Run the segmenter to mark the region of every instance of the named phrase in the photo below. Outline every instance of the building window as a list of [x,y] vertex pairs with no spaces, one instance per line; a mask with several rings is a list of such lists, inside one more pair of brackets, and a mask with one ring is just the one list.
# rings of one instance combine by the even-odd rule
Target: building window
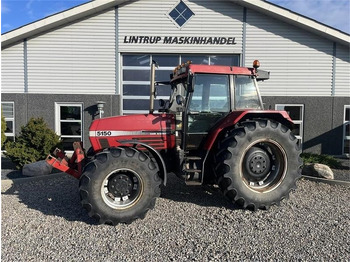
[[73,151],[73,142],[79,141],[83,140],[82,134],[83,126],[83,116],[82,112],[83,104],[81,103],[76,104],[66,103],[56,103],[56,133],[61,136],[61,140],[63,141],[63,149],[67,152]]
[[5,119],[6,123],[6,127],[5,134],[7,138],[6,141],[14,141],[15,137],[15,127],[14,108],[14,102],[3,102],[1,103],[2,107],[3,115]]
[[293,122],[295,126],[295,127],[292,131],[292,132],[296,137],[299,141],[300,145],[302,145],[303,141],[303,123],[304,109],[304,105],[294,104],[276,104],[274,109],[281,111],[286,111],[289,115]]
[[[238,55],[197,55],[187,54],[177,55],[171,54],[167,55],[159,54],[124,54],[122,57],[122,67],[123,107],[123,114],[147,113],[149,108],[150,64],[152,60],[156,61],[159,66],[156,70],[156,81],[170,81],[170,75],[176,66],[184,62],[191,61],[195,64],[197,64],[239,66],[240,56]],[[157,99],[169,100],[171,88],[165,85],[157,86]],[[158,101],[155,101],[155,110],[158,110]]]
[[346,105],[345,107],[344,105],[344,113],[343,136],[343,144],[344,142],[343,149],[343,154],[349,155],[350,153],[350,105]]
[[182,27],[194,14],[190,8],[182,1],[181,1],[168,13],[169,17],[180,27]]

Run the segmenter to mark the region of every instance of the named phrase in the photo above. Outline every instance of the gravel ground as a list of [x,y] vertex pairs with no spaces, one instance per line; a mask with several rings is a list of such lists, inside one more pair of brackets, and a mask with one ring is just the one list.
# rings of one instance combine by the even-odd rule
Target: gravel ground
[[245,211],[228,202],[216,188],[187,187],[176,177],[170,174],[168,186],[163,190],[162,196],[158,199],[155,208],[148,213],[145,219],[136,221],[129,225],[121,224],[114,227],[106,225],[97,225],[80,206],[78,191],[78,181],[67,176],[10,185],[2,184],[2,261],[222,261],[269,261],[273,260],[288,261],[350,261],[350,187],[300,180],[296,191],[292,193],[288,201],[283,201],[280,206],[275,206],[266,211]]
[[350,159],[346,158],[342,159],[338,159],[338,160],[342,165],[343,166],[339,169],[332,169],[332,170],[334,174],[334,179],[344,181],[350,182]]

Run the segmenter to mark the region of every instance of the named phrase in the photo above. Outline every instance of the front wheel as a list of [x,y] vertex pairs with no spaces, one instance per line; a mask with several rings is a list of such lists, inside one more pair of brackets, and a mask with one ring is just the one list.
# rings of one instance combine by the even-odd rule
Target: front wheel
[[255,121],[247,121],[240,124],[240,127],[228,132],[225,138],[218,144],[216,173],[218,181],[220,187],[228,198],[245,208],[250,207],[254,210],[258,208],[268,208],[270,205],[277,204],[284,198],[288,197],[290,191],[296,187],[296,181],[300,176],[300,169],[302,162],[299,156],[301,152],[297,140],[288,128],[279,123],[269,120],[259,120]]
[[89,216],[94,217],[101,223],[113,224],[114,225],[120,222],[125,223],[129,223],[138,218],[143,218],[148,210],[152,208],[155,204],[156,199],[160,194],[160,188],[161,180],[158,175],[158,168],[146,154],[134,148],[112,148],[108,151],[105,151],[96,155],[93,161],[86,166],[80,180],[80,185],[79,190],[83,207],[88,210]]

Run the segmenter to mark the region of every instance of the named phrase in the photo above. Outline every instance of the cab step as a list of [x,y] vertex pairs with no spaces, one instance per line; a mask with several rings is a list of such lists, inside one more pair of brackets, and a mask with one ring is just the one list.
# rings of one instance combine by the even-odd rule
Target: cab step
[[187,173],[199,173],[202,171],[198,169],[185,169],[184,171]]
[[199,181],[191,180],[185,180],[185,184],[189,186],[200,186],[203,184]]
[[201,160],[203,158],[196,156],[188,156],[184,159],[188,160],[195,161]]
[[201,185],[201,174],[202,170],[199,168],[201,165],[200,161],[201,163],[202,158],[198,156],[187,156],[184,158],[186,165],[185,163],[186,168],[182,171],[186,174],[185,179],[186,186],[187,185]]

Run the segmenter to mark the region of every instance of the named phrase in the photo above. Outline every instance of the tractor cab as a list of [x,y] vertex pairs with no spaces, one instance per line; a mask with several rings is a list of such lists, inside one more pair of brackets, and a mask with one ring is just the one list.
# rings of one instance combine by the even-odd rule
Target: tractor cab
[[219,122],[224,119],[231,113],[235,111],[256,110],[263,110],[263,105],[257,83],[258,80],[268,79],[269,73],[258,69],[259,61],[254,61],[254,68],[246,68],[227,66],[219,66],[197,65],[187,62],[175,68],[170,82],[172,87],[172,94],[169,101],[160,101],[161,112],[174,113],[178,115],[177,119],[181,124],[183,137],[182,146],[186,151],[196,150],[200,148],[211,129]]

